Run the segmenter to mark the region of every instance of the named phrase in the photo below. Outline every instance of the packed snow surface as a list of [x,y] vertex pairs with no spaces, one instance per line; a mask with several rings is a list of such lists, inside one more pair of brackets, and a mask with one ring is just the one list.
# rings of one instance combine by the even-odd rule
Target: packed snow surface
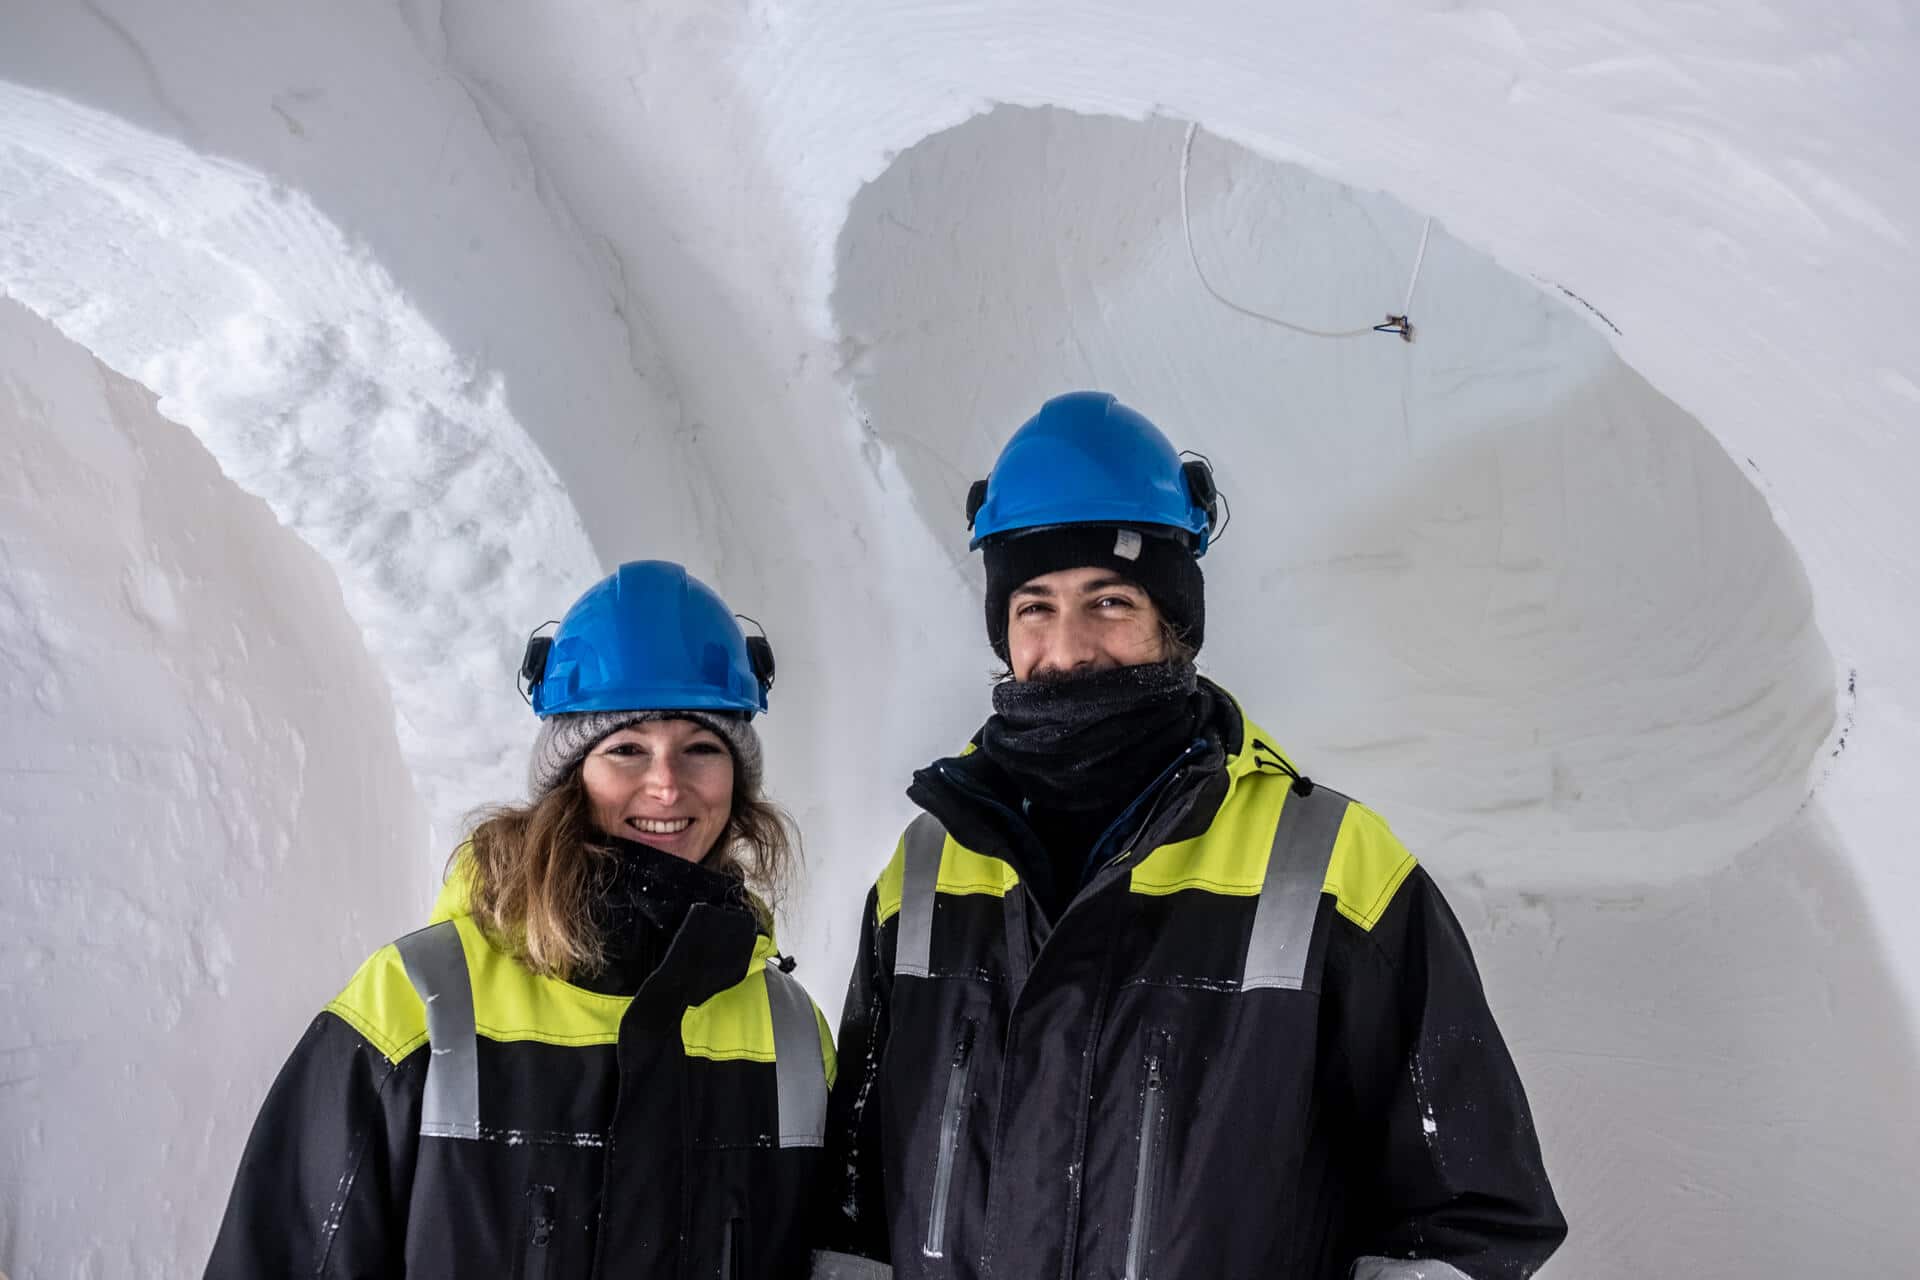
[[200,1267],[257,1100],[314,1010],[287,990],[293,964],[349,975],[373,934],[409,928],[423,877],[417,860],[393,857],[395,847],[424,848],[428,828],[391,729],[396,710],[329,565],[218,469],[194,435],[155,413],[151,392],[113,372],[16,303],[0,301],[0,690],[7,722],[0,749],[0,1147],[0,1269],[15,1277],[189,1275]]
[[[470,805],[517,797],[532,722],[510,679],[526,632],[620,559],[679,557],[773,634],[782,675],[766,722],[772,788],[805,829],[810,867],[782,935],[827,1007],[839,997],[862,893],[905,818],[910,768],[964,740],[986,711],[987,654],[959,500],[1019,420],[1060,389],[1113,389],[1215,462],[1235,514],[1206,565],[1211,613],[1203,663],[1315,774],[1381,808],[1439,877],[1465,924],[1525,1078],[1574,1233],[1551,1275],[1902,1275],[1920,1242],[1901,1195],[1920,1170],[1904,1117],[1917,1114],[1920,880],[1904,775],[1920,757],[1914,567],[1920,364],[1903,317],[1915,289],[1920,43],[1908,8],[1881,3],[1264,6],[846,0],[336,4],[276,11],[94,0],[0,13],[0,478],[0,828],[10,836],[0,920],[0,1269],[14,1275],[188,1275],[202,1262],[251,1113],[302,1023],[369,952],[415,919]],[[1312,328],[1363,328],[1407,306],[1419,338],[1312,339],[1220,306],[1197,279],[1180,223],[1179,153],[1190,125],[1193,253],[1236,304]]]

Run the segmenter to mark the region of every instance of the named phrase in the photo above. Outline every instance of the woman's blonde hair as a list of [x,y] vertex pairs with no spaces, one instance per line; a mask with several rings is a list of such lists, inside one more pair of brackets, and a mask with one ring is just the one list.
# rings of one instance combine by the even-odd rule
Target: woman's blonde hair
[[[499,806],[483,811],[466,842],[451,857],[447,874],[469,879],[469,914],[490,939],[538,974],[563,979],[600,970],[606,960],[605,942],[590,912],[594,895],[617,855],[592,820],[589,800],[577,761],[558,784],[529,806]],[[799,837],[788,814],[746,785],[744,771],[736,767],[729,823],[703,865],[740,881],[761,927],[771,933],[774,912],[799,861]]]

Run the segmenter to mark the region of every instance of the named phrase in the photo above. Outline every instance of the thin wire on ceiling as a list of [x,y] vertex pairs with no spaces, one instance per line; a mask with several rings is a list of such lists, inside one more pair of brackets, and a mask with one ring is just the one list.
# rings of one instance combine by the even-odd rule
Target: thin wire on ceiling
[[1409,318],[1411,303],[1424,261],[1431,229],[1431,216],[1425,219],[1416,257],[1400,313],[1388,313],[1384,323],[1347,330],[1324,330],[1298,324],[1242,305],[1225,296],[1208,280],[1197,256],[1191,226],[1189,191],[1189,175],[1193,148],[1199,125],[1193,121],[1186,132],[1179,169],[1179,190],[1183,232],[1190,261],[1201,284],[1215,300],[1237,313],[1306,336],[1329,339],[1345,339],[1379,333],[1395,335],[1410,343],[1415,332]]

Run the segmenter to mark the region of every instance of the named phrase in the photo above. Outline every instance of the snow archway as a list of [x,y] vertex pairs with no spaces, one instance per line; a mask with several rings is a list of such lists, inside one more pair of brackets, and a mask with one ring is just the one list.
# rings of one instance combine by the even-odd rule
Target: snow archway
[[[1777,827],[1806,800],[1812,763],[1833,724],[1834,666],[1815,627],[1805,574],[1750,480],[1711,436],[1616,357],[1594,316],[1433,228],[1403,205],[1200,136],[1190,174],[1194,246],[1212,281],[1237,302],[1321,331],[1363,331],[1350,341],[1305,337],[1229,311],[1202,290],[1183,237],[1178,176],[1184,125],[1002,107],[908,149],[855,200],[840,241],[835,307],[859,400],[957,562],[964,556],[963,499],[1011,429],[1046,396],[1080,385],[1115,391],[1214,462],[1233,507],[1231,526],[1205,564],[1214,615],[1204,661],[1314,767],[1379,805],[1443,869],[1535,884],[1656,879],[1714,869]],[[1365,330],[1403,308],[1417,258],[1412,344]]]
[[498,696],[517,665],[525,619],[545,617],[554,597],[598,577],[598,564],[568,494],[508,409],[502,387],[456,354],[380,268],[301,195],[248,170],[51,95],[0,82],[0,277],[9,293],[115,369],[156,392],[163,412],[194,430],[234,482],[262,499],[336,570],[348,608],[391,683],[401,746],[444,848],[467,809],[522,793],[526,728],[520,707]]

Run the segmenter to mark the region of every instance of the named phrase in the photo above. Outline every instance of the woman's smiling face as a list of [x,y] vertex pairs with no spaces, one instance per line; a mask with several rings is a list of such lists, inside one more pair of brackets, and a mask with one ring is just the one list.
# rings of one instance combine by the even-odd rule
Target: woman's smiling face
[[690,862],[701,862],[716,845],[731,815],[735,763],[723,740],[712,731],[688,719],[650,720],[624,728],[597,742],[582,762],[582,777],[596,825],[603,833],[643,843]]

